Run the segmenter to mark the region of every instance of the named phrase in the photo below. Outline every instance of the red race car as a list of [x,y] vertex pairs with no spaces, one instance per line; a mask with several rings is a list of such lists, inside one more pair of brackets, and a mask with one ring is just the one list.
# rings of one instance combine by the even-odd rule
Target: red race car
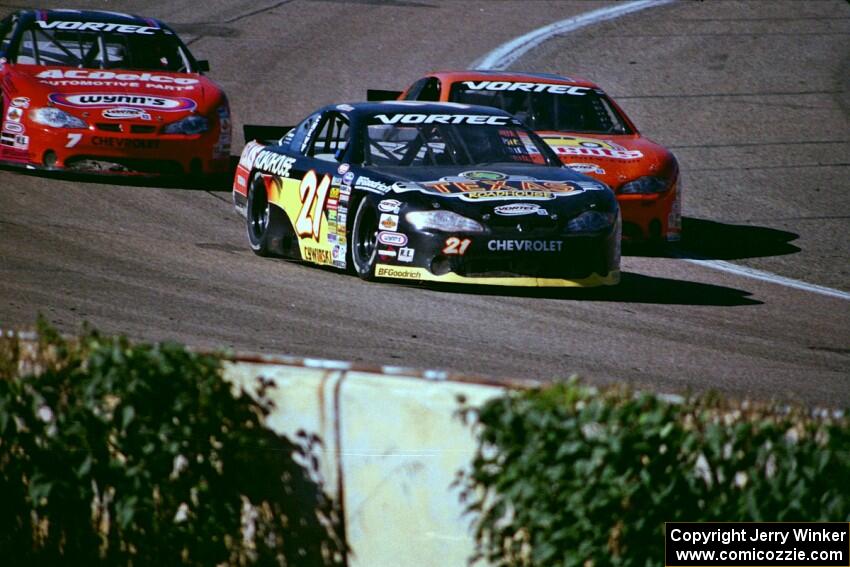
[[228,172],[231,137],[230,107],[221,88],[201,74],[209,68],[207,61],[197,61],[174,32],[158,20],[111,12],[68,10],[24,10],[12,14],[0,22],[0,102],[2,125],[0,136],[0,162],[35,168],[123,174],[211,174]]
[[434,72],[416,81],[404,92],[370,90],[368,100],[385,100],[390,99],[451,102],[497,107],[513,114],[528,127],[534,130],[550,145],[566,166],[605,182],[615,191],[622,211],[624,238],[632,240],[679,240],[681,233],[681,187],[678,163],[670,151],[642,136],[620,107],[595,84],[585,80],[548,74],[514,73],[479,71]]

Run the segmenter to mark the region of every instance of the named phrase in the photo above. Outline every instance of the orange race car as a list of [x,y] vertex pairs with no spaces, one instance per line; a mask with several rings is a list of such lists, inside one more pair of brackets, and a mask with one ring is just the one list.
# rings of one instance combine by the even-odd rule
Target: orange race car
[[677,160],[668,149],[642,136],[620,107],[595,84],[582,79],[561,77],[553,74],[476,71],[434,72],[418,80],[403,92],[393,91],[369,90],[368,100],[441,101],[497,107],[513,114],[528,127],[534,130],[550,145],[566,166],[605,182],[614,190],[622,210],[624,238],[632,240],[679,240],[681,233],[681,184]]

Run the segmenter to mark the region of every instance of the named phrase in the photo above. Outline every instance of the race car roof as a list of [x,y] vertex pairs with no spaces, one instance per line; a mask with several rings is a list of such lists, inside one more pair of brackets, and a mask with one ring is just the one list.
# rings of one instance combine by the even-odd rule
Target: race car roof
[[595,89],[599,88],[596,84],[583,78],[559,76],[555,74],[543,73],[513,72],[484,70],[458,70],[454,71],[436,71],[428,75],[438,78],[443,82],[452,83],[468,80],[478,81],[489,80],[516,82],[541,82],[588,87]]
[[23,22],[32,20],[47,21],[61,20],[65,21],[110,23],[145,26],[155,28],[168,28],[160,21],[153,18],[147,18],[131,14],[100,10],[46,9],[30,9],[17,12]]
[[324,112],[330,110],[345,111],[354,119],[362,119],[377,114],[386,113],[449,114],[475,114],[505,116],[513,116],[503,110],[493,107],[471,105],[452,103],[401,101],[383,101],[379,102],[367,102],[332,104],[320,109]]

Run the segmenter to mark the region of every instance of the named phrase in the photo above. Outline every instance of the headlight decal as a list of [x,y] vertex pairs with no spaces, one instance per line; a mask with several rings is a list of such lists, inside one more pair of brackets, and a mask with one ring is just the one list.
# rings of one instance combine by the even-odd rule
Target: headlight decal
[[442,210],[434,211],[420,211],[410,212],[405,215],[405,220],[418,230],[439,230],[449,232],[482,232],[486,229],[479,222],[454,212]]
[[84,121],[60,109],[53,107],[40,107],[31,110],[29,114],[30,120],[38,124],[58,128],[68,128],[85,129],[89,127]]

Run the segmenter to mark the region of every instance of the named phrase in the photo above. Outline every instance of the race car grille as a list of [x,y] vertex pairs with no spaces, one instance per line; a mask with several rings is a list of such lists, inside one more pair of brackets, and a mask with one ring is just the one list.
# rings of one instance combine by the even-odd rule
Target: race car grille
[[[97,123],[96,125],[99,130],[111,132],[126,132],[127,130],[126,125],[119,123]],[[156,126],[152,125],[134,124],[129,126],[129,132],[136,134],[148,134],[156,132]]]
[[531,277],[558,278],[582,278],[587,277],[594,273],[605,274],[609,271],[605,258],[600,258],[597,253],[592,256],[567,258],[557,257],[513,256],[503,258],[485,257],[459,259],[451,263],[451,271],[463,276],[472,277],[516,277],[520,276]]

